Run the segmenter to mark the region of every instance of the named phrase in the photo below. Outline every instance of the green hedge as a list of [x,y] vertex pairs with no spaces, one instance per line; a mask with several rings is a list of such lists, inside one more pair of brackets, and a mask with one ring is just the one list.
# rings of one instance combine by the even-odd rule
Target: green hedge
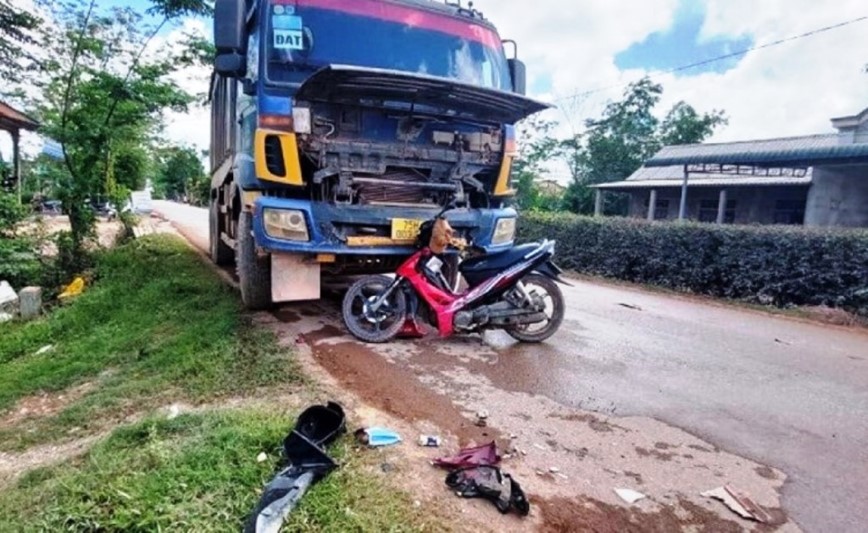
[[629,219],[591,218],[565,214],[525,213],[519,224],[519,240],[528,241],[546,238],[557,240],[557,262],[563,267],[583,273],[660,286],[681,291],[786,307],[796,305],[826,305],[868,316],[868,231],[818,230],[799,227],[765,226],[719,226],[710,224],[649,222]]

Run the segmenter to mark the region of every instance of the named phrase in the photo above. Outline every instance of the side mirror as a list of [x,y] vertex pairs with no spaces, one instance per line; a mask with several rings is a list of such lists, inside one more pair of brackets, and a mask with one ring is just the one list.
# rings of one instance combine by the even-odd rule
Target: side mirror
[[215,71],[222,76],[229,78],[243,78],[246,74],[246,57],[234,52],[220,53],[215,58]]
[[513,87],[513,92],[522,95],[526,95],[527,90],[526,83],[526,65],[521,61],[517,59],[508,59],[508,65]]
[[247,2],[243,0],[216,0],[214,10],[214,39],[217,55],[215,62],[215,70],[220,74],[227,77],[242,77],[246,72],[247,37],[246,32],[246,8]]

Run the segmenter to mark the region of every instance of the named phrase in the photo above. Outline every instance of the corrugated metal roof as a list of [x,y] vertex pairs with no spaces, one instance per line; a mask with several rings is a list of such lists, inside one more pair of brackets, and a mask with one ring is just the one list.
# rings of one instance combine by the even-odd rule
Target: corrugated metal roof
[[756,166],[814,166],[824,164],[840,164],[868,162],[868,142],[849,143],[844,139],[853,139],[837,134],[809,136],[715,144],[698,144],[665,147],[646,163],[646,167],[658,167],[678,165],[713,164]]
[[[796,175],[783,169],[779,171],[784,175],[761,176],[726,173],[711,173],[691,172],[688,181],[690,187],[778,186],[787,185],[810,185],[812,182],[813,168],[802,171],[805,175]],[[593,188],[608,189],[626,189],[680,187],[683,181],[683,166],[670,166],[666,167],[642,167],[624,181],[597,185]]]

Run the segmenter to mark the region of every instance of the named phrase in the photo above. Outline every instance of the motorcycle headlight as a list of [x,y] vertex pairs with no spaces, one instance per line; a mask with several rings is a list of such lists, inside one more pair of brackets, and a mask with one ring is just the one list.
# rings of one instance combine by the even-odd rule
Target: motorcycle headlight
[[497,245],[506,244],[512,242],[514,239],[516,227],[516,218],[502,218],[497,221],[492,240],[492,245]]
[[310,240],[306,220],[303,212],[296,210],[264,209],[263,213],[265,233],[271,237],[277,239],[306,242]]

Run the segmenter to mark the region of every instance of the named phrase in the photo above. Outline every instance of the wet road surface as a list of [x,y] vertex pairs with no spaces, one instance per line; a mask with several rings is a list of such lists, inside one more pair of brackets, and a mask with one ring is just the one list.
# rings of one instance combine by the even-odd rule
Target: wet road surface
[[[783,508],[805,531],[864,531],[868,520],[868,375],[868,335],[865,331],[826,326],[682,298],[604,284],[577,282],[575,287],[563,287],[568,312],[561,331],[545,345],[516,345],[505,335],[489,332],[484,339],[427,340],[413,361],[417,374],[442,372],[443,357],[455,357],[497,390],[545,397],[564,406],[617,416],[649,416],[684,429],[728,451],[780,469],[790,476],[783,490]],[[207,213],[203,210],[160,203],[156,206],[196,246],[207,250]],[[319,304],[335,328],[340,328],[336,301],[327,299]],[[490,354],[483,364],[472,364],[479,353]]]

